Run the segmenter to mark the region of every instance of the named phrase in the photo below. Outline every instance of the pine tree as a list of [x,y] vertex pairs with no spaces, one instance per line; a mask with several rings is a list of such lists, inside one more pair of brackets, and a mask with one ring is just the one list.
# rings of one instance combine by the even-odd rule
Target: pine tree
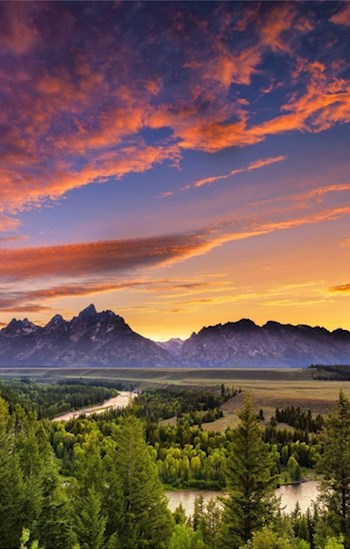
[[220,504],[216,498],[210,498],[206,506],[205,514],[204,514],[202,526],[203,539],[207,548],[209,549],[217,549],[219,546],[221,525],[222,515],[222,508]]
[[175,524],[185,524],[187,521],[188,520],[186,515],[185,510],[181,503],[178,505],[173,513],[173,518],[175,522]]
[[14,435],[6,402],[0,397],[0,539],[3,547],[19,547],[23,524],[24,484],[22,471],[20,465],[19,457],[14,450]]
[[195,498],[194,505],[194,510],[193,514],[192,523],[193,528],[195,531],[199,529],[203,526],[203,520],[205,509],[204,498],[202,494],[200,496]]
[[47,435],[43,429],[41,424],[36,420],[35,416],[24,416],[16,426],[17,434],[15,442],[15,452],[19,458],[24,480],[24,499],[23,520],[25,526],[32,530],[32,526],[39,516],[43,502],[42,485],[45,477],[47,458],[52,454],[52,450],[48,442]]
[[38,517],[33,526],[33,533],[35,538],[39,539],[41,544],[47,549],[71,549],[74,545],[76,538],[73,531],[72,516],[72,509],[58,472],[52,456],[46,465],[46,469],[42,485],[42,505]]
[[240,423],[234,432],[233,440],[226,466],[226,472],[228,491],[228,497],[223,500],[224,506],[222,538],[222,546],[232,549],[240,547],[252,537],[253,532],[262,528],[272,517],[277,506],[273,488],[271,472],[273,465],[273,460],[265,443],[262,438],[262,431],[255,413],[251,396],[247,395],[244,401],[243,407],[239,415]]
[[295,458],[294,456],[290,456],[288,460],[287,466],[287,470],[292,481],[293,482],[299,482],[301,479],[302,473],[301,475],[301,470],[300,466],[298,462]]
[[84,499],[84,504],[80,512],[76,517],[76,530],[79,543],[81,549],[101,549],[104,544],[104,536],[107,518],[101,514],[101,496],[91,487]]
[[107,519],[107,510],[102,509],[102,503],[105,497],[106,485],[105,473],[100,451],[100,447],[97,434],[96,432],[91,432],[88,437],[82,448],[78,448],[76,452],[76,481],[73,488],[73,507],[75,515],[75,532],[77,536],[79,544],[82,549],[100,549],[104,544]]
[[168,543],[172,529],[171,515],[167,508],[167,502],[158,475],[157,467],[150,454],[149,449],[144,439],[142,427],[139,421],[133,417],[126,417],[121,429],[115,454],[115,486],[118,510],[117,516],[121,517],[121,524],[116,523],[120,545],[126,549],[139,549],[146,548],[159,549],[168,547]]
[[344,537],[344,543],[346,548],[350,548],[350,403],[341,390],[335,411],[327,418],[320,436],[323,452],[318,461],[318,468],[324,474],[324,479],[321,484],[321,492],[320,499],[326,510],[318,527],[318,536],[322,528],[325,532],[332,532],[336,537],[341,533]]

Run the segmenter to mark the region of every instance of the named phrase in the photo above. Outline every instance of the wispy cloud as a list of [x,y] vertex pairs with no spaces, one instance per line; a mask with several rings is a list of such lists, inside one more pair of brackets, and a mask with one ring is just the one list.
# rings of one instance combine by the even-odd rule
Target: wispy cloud
[[36,278],[55,277],[83,277],[113,273],[125,272],[143,267],[150,267],[155,265],[166,264],[168,261],[188,257],[195,251],[201,248],[208,238],[207,234],[198,232],[191,234],[163,236],[151,238],[116,240],[54,246],[33,247],[9,249],[1,249],[0,254],[0,279],[7,281]]
[[346,283],[348,284],[344,284],[332,287],[331,289],[330,287],[330,291],[333,292],[338,293],[336,292],[345,293],[350,293],[350,283]]
[[4,281],[51,277],[83,277],[131,271],[141,268],[168,264],[174,261],[180,261],[200,254],[207,253],[216,247],[226,243],[283,230],[293,229],[302,226],[332,221],[342,218],[350,213],[350,206],[345,206],[324,209],[304,216],[274,221],[266,221],[249,217],[239,219],[225,220],[214,226],[208,227],[194,233],[163,236],[148,238],[115,240],[66,245],[4,249],[0,250],[0,279]]
[[183,190],[187,190],[191,188],[197,188],[214,183],[221,180],[224,180],[245,172],[248,172],[268,166],[277,163],[287,160],[287,156],[283,155],[279,155],[279,156],[263,158],[252,162],[245,167],[231,170],[230,172],[222,175],[214,176],[200,179],[191,184],[184,187]]

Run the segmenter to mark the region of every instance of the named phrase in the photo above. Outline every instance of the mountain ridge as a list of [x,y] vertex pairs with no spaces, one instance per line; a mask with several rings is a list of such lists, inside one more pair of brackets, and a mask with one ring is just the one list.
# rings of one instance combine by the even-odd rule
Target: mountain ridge
[[0,330],[0,366],[87,367],[230,367],[242,368],[305,367],[312,363],[337,364],[350,364],[350,332],[341,328],[331,331],[319,326],[283,324],[275,321],[267,321],[261,327],[247,317],[235,322],[228,322],[204,327],[184,341],[179,338],[173,338],[165,342],[156,342],[133,331],[123,318],[110,310],[98,312],[92,303],[69,321],[57,314],[44,326],[36,325],[26,318],[22,320],[12,319],[9,324]]
[[167,351],[156,345],[153,341],[138,334],[131,329],[122,317],[109,310],[103,311],[98,313],[93,305],[89,305],[69,321],[64,320],[61,315],[56,315],[44,326],[39,326],[31,323],[26,319],[22,320],[12,319],[9,325],[0,330],[0,366],[41,366],[52,367],[57,366],[64,367],[79,366],[100,367],[104,366],[129,367],[136,366],[145,367],[178,366],[177,362]]
[[312,363],[341,364],[350,364],[350,332],[339,328],[333,331],[329,331],[325,328],[318,326],[283,324],[270,320],[260,327],[247,318],[239,321],[205,327],[198,332],[193,334],[184,343],[181,350],[180,359],[190,365],[199,365],[203,367],[213,367],[217,366],[230,367],[305,367]]

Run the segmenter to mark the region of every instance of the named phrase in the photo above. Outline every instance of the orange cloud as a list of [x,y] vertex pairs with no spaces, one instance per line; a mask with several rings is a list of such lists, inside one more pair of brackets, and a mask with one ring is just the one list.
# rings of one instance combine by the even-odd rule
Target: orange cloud
[[201,247],[206,238],[204,234],[197,233],[188,235],[174,235],[149,238],[116,240],[45,247],[6,249],[0,250],[0,278],[7,281],[33,278],[60,277],[85,277],[125,272],[143,267],[164,264],[170,260],[184,258],[191,255],[192,251]]
[[350,206],[345,206],[326,209],[298,218],[266,222],[252,219],[251,215],[232,220],[225,220],[213,227],[208,227],[195,233],[134,239],[116,240],[52,246],[13,248],[0,250],[0,279],[7,283],[18,280],[35,278],[42,279],[53,277],[78,277],[86,279],[90,277],[113,276],[118,273],[125,273],[148,267],[167,264],[205,253],[228,242],[301,226],[335,220],[350,214]]
[[350,294],[350,283],[349,283],[347,284],[346,284],[335,286],[331,288],[330,289],[331,292],[340,292],[345,293],[349,292]]
[[293,27],[294,20],[296,15],[295,7],[291,4],[286,2],[287,3],[278,3],[272,9],[268,11],[264,22],[261,24],[260,33],[261,40],[263,44],[268,46],[273,50],[289,51],[290,47],[283,37],[284,33]]
[[[294,37],[312,31],[312,23],[300,15],[296,4],[285,3],[244,8],[239,21],[223,5],[219,32],[215,32],[206,20],[194,15],[187,17],[187,10],[176,7],[176,18],[169,18],[175,8],[169,4],[164,21],[160,21],[165,47],[158,46],[151,30],[145,31],[143,45],[134,43],[130,36],[122,37],[108,26],[106,36],[100,33],[95,41],[97,29],[93,24],[88,34],[67,4],[57,12],[56,4],[22,3],[2,3],[3,19],[0,41],[1,48],[16,58],[0,68],[0,88],[4,107],[0,114],[3,143],[0,172],[0,212],[8,213],[39,206],[48,199],[54,200],[73,189],[96,182],[118,179],[131,172],[142,172],[167,160],[178,166],[184,151],[197,150],[214,153],[228,147],[243,147],[263,141],[267,136],[293,131],[319,132],[350,120],[350,81],[341,77],[336,62],[327,67],[318,62],[301,59],[292,77],[303,86],[307,78],[306,88],[281,105],[281,114],[260,123],[254,123],[255,108],[251,109],[243,88],[250,85],[255,74],[272,80],[261,68],[266,55],[272,53],[295,58]],[[165,129],[170,133],[165,139],[148,139],[147,135]],[[0,230],[16,226],[17,221],[0,217]],[[162,64],[167,52],[182,51],[167,60],[171,76]],[[252,27],[249,40],[241,34],[248,24]],[[73,38],[80,35],[82,45],[78,52]],[[55,47],[51,47],[50,34],[55,36]],[[346,8],[331,18],[340,18]],[[208,178],[205,184],[214,182]]]
[[264,136],[294,131],[304,131],[317,132],[324,131],[337,123],[350,122],[350,81],[339,78],[331,73],[327,74],[326,67],[319,63],[309,63],[301,59],[297,74],[307,73],[309,81],[306,92],[297,98],[293,97],[289,102],[282,106],[281,110],[287,113],[267,121],[251,129],[256,136]]
[[225,123],[211,122],[213,123],[200,122],[181,131],[175,131],[180,139],[179,146],[184,149],[195,149],[213,153],[222,149],[235,146],[241,147],[259,142],[262,138],[247,131],[245,120],[234,123]]
[[330,21],[335,24],[349,26],[350,24],[350,5],[348,2],[344,5],[343,9],[340,10],[336,13],[330,18]]
[[227,89],[234,83],[249,85],[254,74],[258,72],[257,69],[262,60],[262,50],[258,47],[253,47],[245,49],[238,53],[233,53],[228,50],[221,44],[217,44],[217,55],[211,63],[206,65],[204,73],[208,71],[206,76],[209,80],[213,78],[220,83],[223,87]]
[[0,294],[0,309],[5,312],[24,311],[31,311],[35,312],[47,310],[51,308],[41,303],[67,297],[78,297],[129,290],[151,293],[156,293],[161,299],[168,298],[170,294],[174,297],[199,293],[205,291],[210,293],[215,292],[222,291],[223,287],[227,287],[227,283],[219,282],[214,276],[214,280],[207,280],[204,276],[204,280],[199,281],[195,279],[169,279],[135,280],[131,279],[120,282],[116,281],[110,282],[99,282],[86,280],[82,283],[73,283],[42,288],[35,290],[29,290],[21,291],[9,289],[5,296]]
[[[298,208],[306,208],[310,203],[315,201],[320,202],[330,193],[341,193],[350,191],[350,183],[344,183],[342,184],[336,184],[326,185],[322,187],[317,187],[308,191],[291,195],[283,196],[252,202],[251,206],[261,207],[268,204],[277,204],[286,203],[291,205],[286,208],[295,210],[296,204]],[[282,211],[281,206],[279,206],[279,211]],[[283,210],[285,213],[286,209]]]
[[[213,283],[209,288],[206,280],[178,281],[163,279],[150,281],[146,279],[131,277],[135,273],[161,266],[166,266],[205,254],[228,243],[309,225],[334,221],[350,215],[350,206],[339,206],[310,212],[302,216],[280,219],[281,211],[267,213],[265,217],[254,218],[251,213],[224,220],[214,226],[206,227],[194,233],[145,238],[95,242],[67,245],[0,249],[0,280],[2,284],[0,291],[0,308],[4,311],[38,311],[47,309],[46,303],[59,298],[72,297],[121,291],[132,289],[141,291],[154,292],[164,289],[165,295],[172,294],[175,299],[184,295],[222,291],[222,284]],[[27,284],[30,279],[32,290],[21,290],[21,284]],[[266,165],[261,159],[259,165]]]
[[209,177],[198,180],[192,185],[189,185],[184,188],[186,190],[193,187],[201,187],[215,182],[221,180],[226,179],[239,174],[243,172],[249,172],[253,170],[268,166],[285,160],[288,158],[284,155],[280,155],[275,157],[269,157],[251,162],[249,165],[244,168],[239,169],[235,169],[231,171],[227,174],[216,176]]
[[257,160],[249,164],[246,171],[250,171],[271,165],[285,160],[288,158],[284,155],[280,155],[273,157],[269,157]]

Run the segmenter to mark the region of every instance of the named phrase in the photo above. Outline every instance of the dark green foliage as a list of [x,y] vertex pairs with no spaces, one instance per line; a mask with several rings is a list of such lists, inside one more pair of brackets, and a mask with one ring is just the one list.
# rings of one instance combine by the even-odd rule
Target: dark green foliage
[[304,412],[298,407],[296,408],[292,406],[281,409],[277,408],[275,412],[275,418],[278,423],[282,422],[294,427],[298,430],[316,433],[322,429],[323,423],[323,419],[321,415],[317,415],[316,418],[313,417],[311,411]]
[[46,549],[54,549],[58,548],[65,549],[71,549],[76,539],[73,529],[73,525],[76,519],[72,515],[73,510],[66,491],[58,474],[55,464],[51,461],[47,466],[42,485],[42,503],[38,517],[33,526],[33,533],[35,538],[39,539]]
[[39,418],[52,418],[62,413],[72,410],[77,410],[94,404],[98,404],[119,394],[116,389],[96,386],[69,383],[52,385],[42,385],[34,384],[28,381],[0,380],[0,395],[7,401],[10,411],[14,411],[16,405],[19,404],[25,411],[35,411]]
[[18,547],[23,525],[20,522],[23,516],[24,494],[25,489],[23,475],[20,465],[19,456],[14,451],[14,442],[8,411],[8,407],[4,400],[0,398],[0,539],[3,547]]
[[76,511],[75,518],[76,524],[75,529],[81,549],[100,549],[104,546],[107,517],[102,514],[101,495],[93,488],[89,488],[86,495],[81,497],[79,504],[80,504]]
[[151,456],[149,448],[144,440],[141,424],[133,417],[127,417],[123,423],[118,439],[117,447],[115,453],[115,469],[119,482],[118,494],[121,500],[122,518],[122,523],[118,532],[121,546],[129,549],[149,547],[150,548],[166,548],[170,537],[172,528],[171,515],[167,508],[167,503],[162,486],[159,480],[157,468]]
[[350,380],[350,365],[311,365],[307,367],[313,371],[313,379],[320,380],[342,380],[346,381]]
[[193,529],[200,532],[207,549],[216,549],[220,544],[220,540],[222,525],[222,513],[223,515],[222,505],[215,498],[211,498],[205,506],[203,496],[199,496],[195,501],[192,522]]
[[297,539],[306,541],[313,548],[315,547],[314,542],[315,531],[318,520],[319,520],[317,507],[314,505],[309,508],[305,514],[301,514],[299,505],[297,504],[294,511],[290,515],[291,524],[294,534]]
[[323,515],[323,523],[327,526],[326,531],[334,532],[334,535],[343,534],[345,541],[345,547],[350,548],[350,403],[341,390],[335,411],[326,420],[321,436],[322,452],[319,457],[318,464],[319,470],[323,472],[324,478],[321,485],[321,500],[326,509]]
[[245,399],[243,407],[239,415],[240,423],[234,432],[234,436],[227,462],[226,470],[228,490],[228,497],[223,499],[224,507],[223,523],[222,546],[230,549],[239,547],[250,539],[253,533],[258,530],[271,520],[276,508],[271,472],[273,465],[273,460],[267,445],[263,441],[261,428],[255,414],[251,398],[249,394]]
[[222,385],[220,390],[209,389],[194,387],[183,387],[171,386],[144,391],[135,400],[133,404],[134,413],[141,418],[153,422],[163,419],[167,419],[174,416],[178,418],[185,418],[188,423],[192,425],[213,421],[222,415],[219,410],[219,406],[237,394],[236,389],[229,389]]
[[75,458],[75,481],[72,487],[72,499],[74,514],[76,518],[74,525],[74,530],[80,545],[82,549],[99,549],[104,545],[107,516],[102,509],[102,503],[106,488],[105,473],[101,457],[99,441],[95,432],[88,435],[85,443],[80,447],[76,447]]
[[[203,418],[216,414],[218,402],[232,394],[223,386],[211,392],[206,389],[190,390],[192,400],[186,397],[184,388],[146,392],[125,410],[71,420],[65,424],[37,418],[33,411],[27,411],[18,404],[26,393],[18,384],[19,398],[10,392],[11,408],[0,397],[0,549],[36,548],[49,549],[187,549],[247,548],[252,549],[332,549],[341,547],[343,534],[345,547],[349,549],[350,510],[350,404],[341,392],[336,411],[326,420],[321,436],[316,433],[321,422],[310,413],[293,407],[275,411],[274,425],[263,428],[261,421],[263,414],[256,415],[250,399],[246,399],[237,429],[219,433],[204,431],[201,425]],[[325,477],[322,487],[323,511],[314,506],[304,517],[297,508],[289,519],[279,515],[274,495],[273,476],[286,468],[291,478],[297,481],[302,473],[300,467],[314,465],[316,450],[320,451],[318,466]],[[203,499],[197,499],[192,519],[188,519],[181,507],[170,516],[158,474],[163,481],[179,486],[228,486],[228,497],[223,504],[212,499],[205,505]],[[180,403],[181,407],[175,424],[169,425],[153,420],[152,416],[161,418]],[[294,430],[276,428],[280,420],[293,425]],[[32,393],[36,394],[35,385],[26,383]],[[144,413],[143,422],[134,416]]]
[[0,537],[2,549],[19,547],[23,527],[29,528],[35,537],[40,536],[40,541],[45,540],[46,549],[71,549],[72,543],[71,530],[68,505],[53,456],[52,449],[48,441],[47,433],[42,424],[32,415],[27,415],[17,407],[14,413],[10,416],[4,401],[0,398]]
[[195,499],[194,506],[194,508],[192,520],[192,525],[194,530],[198,530],[203,528],[204,516],[205,508],[204,499],[203,495],[200,495],[199,497]]
[[175,524],[185,524],[187,521],[187,517],[184,509],[181,503],[180,503],[173,513],[173,518],[175,522]]
[[299,482],[302,478],[300,465],[297,461],[294,456],[290,456],[288,460],[287,466],[287,470],[292,481],[293,482]]

